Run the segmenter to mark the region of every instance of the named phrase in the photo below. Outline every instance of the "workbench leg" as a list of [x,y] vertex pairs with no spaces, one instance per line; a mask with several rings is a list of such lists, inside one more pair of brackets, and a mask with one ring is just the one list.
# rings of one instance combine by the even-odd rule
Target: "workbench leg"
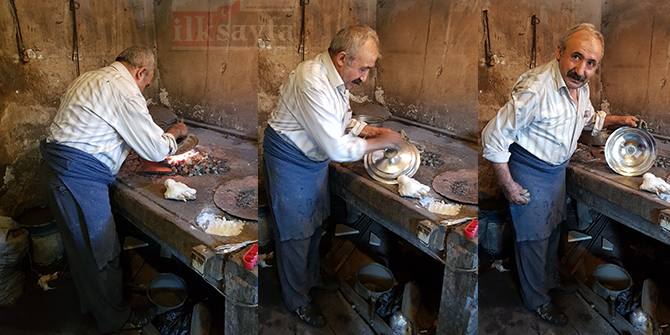
[[250,270],[243,266],[242,257],[245,252],[251,248],[251,245],[234,254],[229,257],[225,264],[224,276],[225,284],[225,308],[224,335],[236,335],[245,334],[254,335],[258,333],[258,324],[257,307],[251,307],[258,303],[258,269]]
[[478,275],[477,238],[471,239],[464,236],[462,229],[456,228],[448,234],[446,250],[446,262],[443,281],[443,286],[437,328],[437,335],[448,335],[477,334],[478,305],[477,296]]

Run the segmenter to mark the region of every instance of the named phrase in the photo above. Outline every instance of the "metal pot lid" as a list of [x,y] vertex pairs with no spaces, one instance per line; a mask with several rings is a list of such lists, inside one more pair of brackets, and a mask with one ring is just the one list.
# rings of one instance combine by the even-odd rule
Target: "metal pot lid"
[[390,184],[396,184],[398,176],[405,175],[411,178],[417,171],[421,161],[418,149],[412,144],[404,140],[398,149],[391,148],[375,151],[365,155],[364,160],[365,168],[372,178],[383,183]]
[[651,134],[645,130],[639,128],[623,127],[613,132],[608,139],[605,146],[605,157],[609,167],[617,173],[626,176],[635,176],[642,175],[652,167],[655,161],[657,154],[657,148],[655,140]]

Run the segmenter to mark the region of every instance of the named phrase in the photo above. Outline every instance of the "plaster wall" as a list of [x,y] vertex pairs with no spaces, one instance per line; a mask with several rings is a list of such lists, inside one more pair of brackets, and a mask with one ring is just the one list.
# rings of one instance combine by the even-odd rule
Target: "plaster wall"
[[413,1],[387,0],[378,3],[377,22],[377,30],[380,36],[383,57],[378,63],[374,101],[388,108],[393,114],[453,132],[474,139],[476,135],[477,105],[477,69],[476,56],[477,24],[480,12],[478,1],[454,0],[417,0]]
[[[73,59],[73,20],[68,1],[41,0],[37,1],[15,1],[24,44],[30,57],[26,64],[19,60],[13,13],[7,0],[0,8],[0,216],[16,216],[26,208],[42,204],[41,193],[38,186],[39,141],[46,137],[48,127],[58,109],[60,97],[76,76],[76,63]],[[134,44],[141,44],[153,47],[155,39],[153,1],[118,0],[114,1],[80,1],[80,8],[76,10],[81,73],[110,64],[123,49]],[[151,86],[145,93],[150,97],[157,90]]]
[[603,101],[607,100],[612,114],[633,115],[641,116],[648,123],[649,129],[660,135],[670,135],[670,114],[667,109],[670,104],[670,87],[666,86],[670,72],[670,3],[662,0],[634,1],[626,0],[607,0],[604,5],[603,22],[603,31],[606,48],[602,66]]
[[[533,37],[531,19],[534,14],[541,21],[537,26],[536,57],[537,66],[543,64],[555,58],[557,45],[564,31],[572,25],[583,22],[593,23],[600,30],[604,4],[599,0],[559,0],[555,1],[519,0],[500,0],[498,1],[480,1],[481,7],[477,13],[479,22],[478,77],[478,131],[480,135],[482,130],[508,100],[510,91],[519,76],[529,69]],[[481,141],[480,139],[479,176],[480,199],[487,196],[501,196],[502,192],[497,185],[491,165],[488,161],[481,157]],[[600,105],[602,87],[600,74],[606,72],[603,59],[603,66],[596,73],[589,83],[592,103],[597,110]],[[483,10],[487,10],[492,52],[494,56],[495,65],[491,67],[485,63]],[[605,60],[609,57],[610,49],[606,41]]]
[[[288,0],[285,6],[279,8],[268,6],[258,14],[261,24],[275,26],[274,34],[270,34],[268,29],[260,35],[263,42],[258,53],[258,73],[259,83],[258,106],[258,130],[260,139],[269,117],[276,105],[280,87],[288,76],[303,59],[303,50],[301,46],[301,30],[303,19],[303,10],[299,0]],[[305,30],[304,59],[308,60],[327,50],[331,39],[340,29],[353,24],[365,24],[375,29],[377,6],[375,0],[346,0],[336,1],[310,0],[304,8]],[[371,101],[374,91],[375,79],[373,75],[368,78],[367,82],[351,91],[353,101]],[[270,0],[263,1],[270,4]]]
[[[210,1],[184,0],[178,1],[164,0],[155,2],[155,19],[158,66],[160,70],[160,91],[156,102],[172,109],[179,115],[186,118],[238,131],[255,136],[257,127],[258,61],[258,34],[268,27],[259,26],[258,11],[245,7],[241,0],[214,0]],[[230,14],[222,14],[223,10]]]

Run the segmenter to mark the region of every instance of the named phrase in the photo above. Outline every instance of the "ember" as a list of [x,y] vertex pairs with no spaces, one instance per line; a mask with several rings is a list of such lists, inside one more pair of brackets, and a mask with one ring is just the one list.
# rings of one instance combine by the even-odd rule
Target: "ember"
[[171,167],[172,171],[176,174],[189,177],[198,176],[205,174],[223,174],[229,171],[230,167],[226,165],[227,159],[211,157],[207,154],[195,151],[196,150],[192,150],[180,155],[171,156],[166,159],[167,164]]
[[428,166],[440,166],[444,164],[444,163],[445,162],[440,159],[441,155],[436,153],[418,148],[421,159],[421,165]]
[[249,208],[253,206],[257,206],[256,189],[252,188],[248,188],[239,192],[235,197],[236,201],[236,205],[241,208]]

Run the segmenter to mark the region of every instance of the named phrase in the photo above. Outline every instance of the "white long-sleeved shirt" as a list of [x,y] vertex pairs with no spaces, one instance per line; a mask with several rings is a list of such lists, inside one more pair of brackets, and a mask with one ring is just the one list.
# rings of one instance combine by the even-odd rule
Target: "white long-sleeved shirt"
[[606,114],[601,111],[596,112],[591,104],[588,84],[578,89],[578,104],[572,98],[558,68],[558,61],[554,60],[525,73],[519,78],[512,91],[510,100],[487,125],[482,132],[483,157],[495,163],[507,163],[510,157],[509,146],[515,142],[540,159],[552,165],[557,165],[566,161],[576,150],[578,139],[586,124],[593,127],[593,135],[597,134],[603,126]]
[[47,141],[76,148],[92,155],[110,168],[113,174],[117,174],[131,147],[142,157],[151,161],[160,161],[177,151],[177,144],[173,135],[165,132],[153,122],[146,105],[146,101],[129,71],[121,62],[114,62],[110,66],[84,73],[72,82],[61,99],[60,107],[50,127]]
[[[337,162],[356,161],[364,156],[367,144],[364,139],[357,137],[366,124],[351,118],[352,114],[349,103],[349,92],[346,88],[342,79],[336,70],[327,50],[315,58],[299,64],[281,87],[277,106],[271,115],[268,123],[281,136],[294,144],[310,159],[314,161],[322,161],[329,158]],[[353,127],[349,133],[345,134],[346,127]]]

